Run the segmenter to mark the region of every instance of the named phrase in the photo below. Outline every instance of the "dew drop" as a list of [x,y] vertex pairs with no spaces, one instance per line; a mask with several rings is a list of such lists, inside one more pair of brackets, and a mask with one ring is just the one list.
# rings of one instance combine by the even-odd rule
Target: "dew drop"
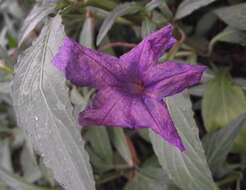
[[34,118],[37,122],[39,119],[36,115]]

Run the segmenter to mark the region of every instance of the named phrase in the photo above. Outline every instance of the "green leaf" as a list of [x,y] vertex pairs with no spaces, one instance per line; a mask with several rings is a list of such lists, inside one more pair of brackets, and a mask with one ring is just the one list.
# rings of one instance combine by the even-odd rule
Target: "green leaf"
[[52,169],[56,179],[65,189],[72,190],[94,190],[95,188],[93,177],[88,155],[84,148],[84,142],[81,138],[79,130],[76,127],[77,124],[73,117],[72,110],[72,106],[69,99],[68,93],[68,89],[65,84],[65,78],[62,73],[52,64],[52,60],[59,47],[62,45],[65,35],[64,28],[62,24],[62,20],[60,16],[56,16],[43,28],[40,35],[30,48],[28,48],[18,60],[13,83],[13,90],[12,95],[14,103],[14,107],[16,112],[18,125],[23,128],[31,140],[35,148],[41,155],[47,167]]
[[145,9],[150,12],[156,8],[160,6],[161,2],[160,0],[151,0],[150,2],[146,4]]
[[222,166],[225,160],[227,155],[230,151],[233,145],[235,139],[239,133],[239,132],[246,120],[246,114],[243,114],[231,122],[223,128],[215,132],[209,133],[203,138],[203,145],[207,157],[208,163],[213,173]]
[[102,157],[100,157],[93,151],[91,147],[86,147],[87,152],[88,152],[90,157],[90,161],[94,167],[95,170],[93,171],[96,173],[101,174],[109,170],[115,169],[114,168],[114,166],[111,162],[111,164],[105,163],[105,161],[100,158]]
[[51,13],[54,12],[55,8],[56,7],[49,5],[51,4],[44,4],[42,5],[36,4],[26,18],[23,23],[19,34],[19,38],[18,41],[19,41],[18,45],[21,46],[21,45],[31,32],[41,21]]
[[169,190],[168,185],[169,187],[169,179],[162,169],[162,168],[155,167],[151,166],[144,166],[144,167],[139,170],[141,171],[138,171],[135,177],[129,182],[127,184],[124,189],[125,190]]
[[108,133],[105,127],[101,126],[96,126],[98,127],[89,127],[88,132],[87,130],[86,137],[87,137],[89,142],[97,156],[106,164],[112,165],[113,159],[113,155],[112,148],[110,142]]
[[241,30],[246,30],[246,3],[243,3],[236,5],[222,8],[218,9],[215,11],[216,15],[226,23],[232,27]]
[[211,3],[217,0],[184,0],[178,7],[178,9],[175,16],[175,19],[180,19],[191,14],[194,11]]
[[7,33],[8,45],[8,46],[11,50],[11,48],[16,48],[17,46],[17,42],[14,36],[13,36],[9,33]]
[[141,128],[143,129],[138,129],[138,133],[145,141],[150,142],[149,133],[148,129],[147,129]]
[[188,94],[184,93],[181,93],[171,97],[168,97],[166,101],[173,120],[184,145],[186,150],[182,152],[172,145],[171,145],[161,138],[161,137],[150,130],[150,136],[153,147],[156,154],[162,167],[167,173],[170,179],[178,186],[184,190],[216,190],[218,189],[213,181],[206,159],[203,148],[199,139],[198,133],[198,129],[195,123],[193,116],[192,106]]
[[208,82],[207,87],[205,91],[203,100],[202,101],[202,113],[205,125],[208,131],[210,131],[214,129],[223,127],[228,124],[231,120],[236,119],[238,116],[246,111],[246,99],[245,95],[243,91],[240,87],[233,84],[231,77],[227,71],[220,71],[215,78]]
[[[98,17],[98,20],[102,19],[106,19],[104,18],[107,17],[110,13],[110,12],[103,9],[101,9],[97,7],[88,7],[88,11],[89,9],[97,19]],[[122,17],[117,17],[119,18],[116,18],[115,22],[117,23],[124,24],[128,24],[128,25],[132,24],[132,22],[128,20],[127,19]]]
[[45,188],[39,187],[29,184],[20,177],[18,176],[16,176],[4,169],[0,167],[0,179],[4,181],[7,185],[17,190],[59,190],[55,188]]
[[32,183],[33,183],[42,177],[42,175],[41,171],[36,162],[36,160],[33,160],[32,155],[32,151],[31,153],[29,147],[27,147],[27,144],[25,144],[21,153],[20,160],[22,168],[23,173],[23,177],[27,182]]
[[156,24],[149,19],[147,18],[145,18],[142,23],[141,30],[141,34],[142,38],[143,38],[149,34],[150,33],[154,31],[155,31],[156,27]]
[[202,36],[202,37],[207,35],[207,34],[214,25],[215,24],[217,20],[217,16],[211,11],[202,16],[198,23],[197,22],[196,31],[195,35],[198,36]]
[[[246,112],[246,97],[241,87],[234,84],[228,72],[226,71],[220,71],[215,78],[208,82],[207,89],[205,90],[204,97],[202,101],[202,115],[204,120],[205,126],[209,132],[215,129],[224,127],[230,122],[238,117],[242,113]],[[236,140],[237,147],[241,150],[246,151],[244,145],[246,144],[245,140],[246,131],[246,127],[243,127],[241,130],[239,135]]]
[[126,137],[124,133],[124,130],[120,128],[110,128],[109,130],[111,139],[113,144],[114,145],[116,149],[122,157],[128,164],[129,166],[133,166],[134,163],[133,162],[130,149],[129,148]]
[[88,5],[89,5],[93,6],[98,7],[105,10],[106,8],[106,10],[110,10],[114,8],[117,4],[114,0],[87,0],[84,2]]
[[213,38],[210,42],[209,47],[209,51],[211,52],[215,43],[219,41],[231,43],[234,43],[239,44],[243,46],[246,46],[246,31],[241,31],[237,29],[229,27],[228,27],[214,37]]
[[166,18],[170,20],[173,18],[173,14],[171,10],[170,9],[167,4],[167,0],[159,0],[160,2],[160,6],[159,7],[162,13],[165,17]]
[[94,48],[94,26],[93,19],[90,15],[88,16],[87,16],[84,22],[81,33],[80,32],[80,37],[79,42],[83,45],[89,48]]
[[118,5],[111,11],[104,21],[101,27],[100,28],[97,38],[97,40],[96,44],[99,45],[110,29],[117,18],[117,17],[122,16],[129,14],[132,14],[137,12],[141,7],[140,5],[134,2],[130,2],[132,3],[126,3]]
[[13,58],[9,55],[7,50],[5,48],[4,49],[2,45],[0,45],[0,59],[4,60],[5,64],[9,65],[7,66],[11,66],[15,63],[14,62]]
[[0,167],[6,169],[8,171],[12,172],[13,170],[13,168],[11,158],[11,154],[10,143],[9,139],[5,139],[0,141]]

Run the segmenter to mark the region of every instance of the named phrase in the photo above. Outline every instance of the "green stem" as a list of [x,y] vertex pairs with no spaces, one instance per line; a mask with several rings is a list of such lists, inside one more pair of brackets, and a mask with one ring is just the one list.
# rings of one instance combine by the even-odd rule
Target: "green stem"
[[117,173],[114,175],[109,176],[104,178],[97,181],[96,185],[99,186],[100,185],[108,182],[118,178],[122,176],[123,174],[120,172],[121,173]]
[[86,3],[86,5],[89,5],[98,7],[103,8],[108,10],[112,10],[117,4],[113,1],[109,0],[88,0]]

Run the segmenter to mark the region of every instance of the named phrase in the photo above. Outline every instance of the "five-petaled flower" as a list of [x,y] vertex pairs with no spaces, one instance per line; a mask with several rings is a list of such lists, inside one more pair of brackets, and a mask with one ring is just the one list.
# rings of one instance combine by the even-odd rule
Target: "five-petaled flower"
[[61,70],[65,73],[67,79],[76,85],[81,86],[88,86],[96,88],[98,91],[91,105],[88,105],[86,109],[79,114],[79,121],[82,126],[94,124],[117,127],[130,128],[150,128],[162,137],[167,142],[177,147],[182,151],[185,149],[168,111],[167,105],[163,100],[164,97],[170,96],[182,91],[182,90],[199,82],[202,74],[206,67],[199,65],[180,64],[173,61],[168,61],[159,64],[159,57],[177,41],[172,36],[172,26],[168,25],[158,31],[154,32],[149,35],[140,43],[130,51],[126,53],[119,58],[96,51],[82,46],[73,40],[66,37],[63,44],[54,58],[53,63]]

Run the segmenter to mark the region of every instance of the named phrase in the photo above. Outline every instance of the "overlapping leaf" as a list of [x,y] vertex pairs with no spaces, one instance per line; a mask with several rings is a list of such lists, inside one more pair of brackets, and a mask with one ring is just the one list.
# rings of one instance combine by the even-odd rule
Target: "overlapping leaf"
[[126,137],[124,133],[123,129],[119,128],[113,128],[109,130],[111,136],[112,142],[115,147],[124,160],[129,164],[127,165],[133,166],[133,161],[130,149],[129,148]]
[[240,30],[227,26],[223,31],[219,33],[215,36],[213,38],[210,42],[209,45],[209,52],[211,53],[215,44],[220,41],[224,42],[233,43],[239,44],[243,46],[246,46],[246,32],[244,31],[240,31]]
[[213,2],[217,0],[184,0],[179,6],[175,16],[176,19],[180,19],[190,14],[194,11]]
[[[234,84],[229,74],[225,71],[220,71],[222,72],[217,73],[216,77],[208,83],[202,102],[202,113],[205,124],[208,131],[211,131],[215,129],[224,127],[230,122],[238,117],[242,113],[246,112],[246,97],[242,89],[238,86]],[[236,140],[237,148],[242,151],[246,151],[245,148],[245,139],[246,129],[244,126],[241,130],[239,135]]]
[[168,185],[169,187],[169,180],[167,176],[164,171],[160,168],[148,166],[146,166],[142,168],[141,169],[132,180],[132,181],[129,182],[124,189],[125,190],[169,190]]
[[109,13],[109,14],[104,21],[99,31],[97,38],[97,45],[99,45],[105,36],[112,26],[117,17],[122,16],[127,14],[131,14],[137,12],[140,8],[139,4],[138,4],[134,2],[130,2],[132,3],[127,3],[121,4],[115,7],[112,12]]
[[28,49],[24,53],[19,59],[15,74],[12,97],[13,96],[15,110],[17,115],[18,125],[24,129],[31,139],[35,149],[39,151],[47,166],[52,169],[56,179],[66,190],[95,190],[94,183],[87,153],[84,149],[84,142],[81,138],[79,132],[76,128],[76,123],[73,118],[71,105],[69,101],[67,88],[65,86],[65,80],[63,75],[53,66],[51,62],[54,55],[63,41],[65,35],[62,23],[61,16],[57,16],[44,27],[37,41]]
[[233,27],[240,30],[246,30],[246,3],[242,3],[240,4],[231,6],[218,9],[215,12],[220,18],[221,19],[226,23],[232,27]]
[[45,4],[44,2],[41,4],[36,4],[28,15],[24,21],[24,22],[19,34],[19,46],[20,46],[33,29],[48,15],[53,12],[55,8],[54,5],[50,5],[50,3],[46,2]]
[[193,116],[193,112],[191,107],[191,103],[187,94],[182,93],[175,96],[167,98],[167,103],[172,116],[173,120],[186,149],[184,152],[179,151],[179,150],[166,142],[157,135],[150,131],[150,136],[153,147],[155,152],[158,157],[160,163],[163,168],[167,173],[172,181],[178,186],[184,190],[218,190],[215,184],[213,181],[205,156],[203,148],[199,139],[198,133],[198,129],[195,123]]
[[220,167],[223,165],[227,155],[231,149],[234,141],[237,136],[238,135],[241,128],[245,122],[246,120],[246,114],[243,114],[231,122],[225,127],[215,132],[209,133],[203,138],[203,144],[208,161],[209,167],[210,165],[211,170],[215,172]]

